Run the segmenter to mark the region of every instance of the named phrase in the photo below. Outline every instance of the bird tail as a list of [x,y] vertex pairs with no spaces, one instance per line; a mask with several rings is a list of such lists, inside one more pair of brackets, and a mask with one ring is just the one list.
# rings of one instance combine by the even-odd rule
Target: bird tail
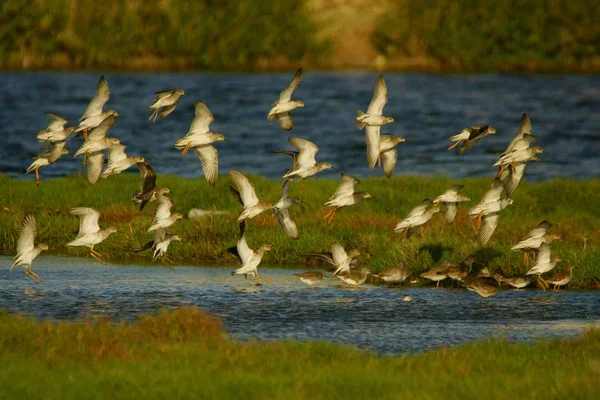
[[149,249],[153,247],[154,242],[153,240],[147,243],[143,246],[139,248],[131,250],[130,252],[135,253],[141,252]]
[[366,114],[360,110],[358,110],[356,114],[356,124],[358,128],[362,130],[366,125],[363,121],[364,117]]
[[[152,121],[154,123],[156,120],[158,116],[159,110],[159,108],[155,109],[148,119],[148,121]],[[152,109],[150,106],[147,108]]]

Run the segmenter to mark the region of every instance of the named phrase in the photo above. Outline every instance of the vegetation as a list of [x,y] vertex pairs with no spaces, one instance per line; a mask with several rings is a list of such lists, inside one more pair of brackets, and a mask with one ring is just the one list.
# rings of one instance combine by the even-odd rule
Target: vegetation
[[391,59],[413,57],[428,58],[444,66],[460,70],[525,71],[548,70],[597,70],[600,65],[600,29],[597,23],[600,18],[600,7],[595,0],[572,1],[568,0],[508,0],[504,1],[486,0],[441,0],[437,1],[403,0],[390,3],[379,19],[372,34],[373,43],[377,50]]
[[600,360],[600,331],[589,331],[577,339],[542,341],[532,344],[514,344],[498,339],[448,349],[444,348],[417,355],[383,357],[327,343],[311,342],[244,343],[227,338],[218,321],[192,308],[185,308],[170,312],[164,312],[154,317],[143,317],[134,324],[112,324],[104,319],[74,323],[39,322],[27,317],[0,314],[0,397],[60,399],[69,398],[241,398],[329,399],[336,398],[483,398],[497,399],[525,395],[529,398],[592,398],[597,391],[598,367]]
[[[556,180],[532,184],[523,181],[513,195],[514,203],[501,213],[499,226],[488,244],[482,247],[477,244],[475,223],[467,216],[468,209],[478,202],[488,188],[489,179],[464,179],[459,181],[443,178],[404,177],[365,179],[358,187],[374,196],[354,206],[339,210],[331,225],[322,219],[327,210],[323,205],[340,181],[319,178],[292,185],[289,195],[301,197],[307,204],[304,208],[295,206],[290,212],[299,225],[300,237],[297,241],[287,237],[269,212],[248,221],[246,235],[250,246],[256,248],[263,243],[271,244],[274,250],[265,255],[262,265],[324,268],[320,261],[308,261],[303,255],[310,252],[328,251],[333,243],[343,244],[347,249],[358,248],[361,253],[359,260],[374,271],[402,262],[410,268],[412,276],[416,277],[419,273],[444,259],[459,262],[471,254],[494,270],[502,269],[506,274],[523,273],[528,269],[522,263],[521,253],[509,249],[544,218],[554,224],[552,231],[562,235],[562,240],[553,242],[552,251],[562,259],[556,270],[562,270],[569,264],[575,265],[571,287],[598,287],[600,274],[600,204],[593,200],[600,189],[600,181]],[[107,260],[150,260],[150,253],[130,253],[153,238],[146,231],[152,220],[156,203],[150,203],[142,213],[131,203],[131,197],[139,188],[138,174],[121,174],[90,186],[84,176],[43,180],[38,188],[32,180],[17,180],[0,175],[0,252],[14,254],[20,226],[26,214],[31,213],[36,217],[38,228],[38,242],[49,244],[50,254],[88,255],[85,248],[67,248],[65,244],[76,236],[78,219],[69,215],[69,209],[78,206],[94,207],[101,212],[100,227],[116,226],[119,231],[97,247]],[[185,216],[193,207],[225,214],[178,221],[169,232],[182,234],[183,242],[173,242],[169,250],[169,258],[177,263],[190,264],[236,266],[238,260],[225,249],[235,245],[239,235],[236,219],[241,208],[228,190],[230,182],[227,176],[221,176],[216,188],[211,188],[204,180],[158,176],[158,186],[171,188],[174,203],[173,212],[182,212]],[[436,214],[420,233],[403,240],[393,230],[396,223],[425,198],[434,198],[456,182],[464,184],[463,193],[473,200],[469,203],[462,203],[454,223],[448,226],[441,214]],[[274,202],[280,197],[280,182],[252,176],[259,198]]]

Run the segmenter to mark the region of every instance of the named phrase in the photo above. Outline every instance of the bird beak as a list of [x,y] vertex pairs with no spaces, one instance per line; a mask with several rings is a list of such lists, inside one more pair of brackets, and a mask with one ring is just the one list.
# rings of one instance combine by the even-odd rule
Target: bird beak
[[338,170],[338,169],[332,166],[331,167],[330,169],[337,172]]

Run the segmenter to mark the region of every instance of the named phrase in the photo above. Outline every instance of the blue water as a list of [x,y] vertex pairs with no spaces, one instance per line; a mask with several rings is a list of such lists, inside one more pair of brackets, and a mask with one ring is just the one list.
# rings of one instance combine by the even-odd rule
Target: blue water
[[[527,342],[540,338],[570,337],[578,335],[583,329],[600,324],[600,291],[575,291],[505,290],[487,300],[465,290],[402,287],[395,289],[370,285],[355,289],[342,288],[336,278],[327,279],[311,289],[294,278],[292,274],[297,271],[273,268],[262,270],[262,275],[273,281],[258,287],[238,276],[229,275],[235,267],[177,267],[171,271],[161,266],[125,266],[109,263],[103,269],[93,259],[40,256],[33,266],[43,279],[37,286],[19,268],[9,273],[8,268],[0,268],[0,309],[23,313],[50,320],[79,320],[86,316],[106,316],[121,320],[133,320],[140,315],[187,305],[194,305],[222,319],[224,327],[233,337],[245,340],[252,338],[260,340],[326,340],[386,354],[422,351],[444,345],[452,346],[493,337],[503,337],[509,340]],[[0,256],[0,265],[10,265],[10,257]],[[412,296],[413,302],[402,301],[406,295]]]
[[[291,134],[268,124],[266,118],[270,105],[288,83],[293,73],[277,74],[110,73],[106,75],[111,88],[111,99],[106,107],[118,110],[121,116],[110,134],[127,145],[130,155],[143,155],[159,174],[172,174],[191,177],[201,176],[200,164],[192,152],[183,160],[172,144],[187,132],[193,117],[193,105],[198,100],[204,101],[216,116],[211,130],[225,134],[229,141],[218,143],[220,173],[224,173],[231,168],[276,178],[289,168],[289,159],[269,154],[271,150],[290,148],[286,138],[293,135],[313,140],[321,149],[317,159],[330,162],[340,171],[362,176],[382,175],[381,170],[370,171],[366,164],[364,132],[355,128],[354,117],[357,108],[365,111],[371,98],[376,73],[319,73],[307,71],[294,97],[304,101],[307,107],[293,112],[295,126]],[[553,76],[392,74],[385,73],[390,97],[384,112],[398,121],[382,131],[406,137],[406,143],[400,144],[396,175],[446,174],[453,177],[494,176],[495,154],[502,151],[517,131],[522,113],[527,112],[532,121],[534,134],[539,137],[538,144],[546,150],[540,163],[529,163],[525,179],[538,180],[556,177],[591,178],[600,176],[600,81],[600,76],[572,75]],[[48,72],[4,73],[0,74],[0,173],[22,177],[32,158],[42,150],[35,138],[36,133],[48,124],[43,112],[48,111],[64,116],[73,123],[81,116],[94,92],[100,73]],[[449,143],[447,138],[463,128],[477,124],[490,124],[498,130],[498,134],[486,138],[472,150],[462,156],[445,150]],[[174,114],[153,124],[147,121],[149,106],[157,90],[182,87],[186,92]],[[81,161],[68,156],[41,171],[44,176],[59,176],[75,173],[81,169]],[[80,146],[80,139],[72,138],[68,146],[73,152]],[[322,176],[337,176],[339,172],[329,171]]]

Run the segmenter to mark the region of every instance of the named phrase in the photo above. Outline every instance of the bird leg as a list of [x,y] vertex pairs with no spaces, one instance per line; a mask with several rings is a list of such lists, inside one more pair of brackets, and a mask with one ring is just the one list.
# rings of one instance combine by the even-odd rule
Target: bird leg
[[334,209],[332,208],[328,213],[324,215],[323,219],[326,219],[330,216]]
[[483,213],[483,212],[480,212],[476,218],[476,226],[478,230],[481,226],[481,224]]
[[378,161],[377,163],[378,167],[381,167],[381,153],[379,153],[378,157]]
[[526,267],[528,264],[528,260],[527,253],[525,252],[523,252],[523,263]]
[[542,275],[538,275],[538,282],[545,292],[548,286],[548,285],[545,280],[540,276]]
[[191,146],[191,142],[188,142],[185,147],[181,153],[182,156],[185,156],[189,150],[190,146]]
[[442,281],[438,280],[436,284],[436,288],[439,288],[440,282]]
[[87,141],[88,139],[88,133],[89,129],[87,128],[86,127],[83,131],[84,140]]
[[332,212],[328,221],[328,223],[330,223],[331,224],[335,215],[337,211],[340,207],[335,207]]
[[513,160],[510,165],[512,174],[514,175],[516,171],[516,168],[515,161]]
[[26,269],[25,274],[30,277],[36,284],[39,283],[39,282],[41,278],[36,273],[29,269]]
[[272,283],[273,281],[270,279],[262,276],[257,273],[256,272],[255,278],[257,282],[260,278],[261,279],[268,283]]
[[501,176],[503,173],[506,167],[503,165],[501,165],[499,171],[497,175],[497,177],[501,177]]
[[172,263],[172,262],[168,257],[164,256],[162,258],[161,256],[161,261],[169,270],[173,270]]
[[40,181],[39,170],[38,168],[35,169],[36,181],[36,185],[39,186]]
[[560,287],[558,286],[560,285],[555,284],[553,290],[554,290],[558,291]]

